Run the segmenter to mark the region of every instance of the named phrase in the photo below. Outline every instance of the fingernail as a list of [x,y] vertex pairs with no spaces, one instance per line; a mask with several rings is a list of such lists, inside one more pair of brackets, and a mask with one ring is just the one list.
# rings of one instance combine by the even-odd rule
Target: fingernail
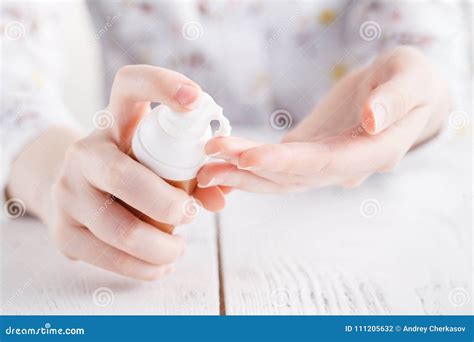
[[201,188],[205,188],[213,186],[217,183],[215,179],[216,178],[212,178],[209,182],[205,183],[198,183],[198,187]]
[[234,161],[235,158],[232,157],[219,152],[215,153],[207,156],[213,158],[218,159],[229,162],[234,163],[235,159]]
[[257,167],[255,166],[245,166],[237,165],[237,168],[241,170],[245,170],[250,171],[257,170]]
[[385,127],[387,115],[387,111],[385,106],[383,104],[379,103],[375,103],[371,105],[371,110],[373,115],[374,123],[374,129],[377,133],[383,130]]
[[216,153],[207,154],[208,157],[217,157],[221,155],[221,152],[214,152]]
[[199,89],[193,86],[185,84],[181,84],[178,88],[175,97],[179,104],[189,109],[194,109],[194,107],[198,99],[199,95]]

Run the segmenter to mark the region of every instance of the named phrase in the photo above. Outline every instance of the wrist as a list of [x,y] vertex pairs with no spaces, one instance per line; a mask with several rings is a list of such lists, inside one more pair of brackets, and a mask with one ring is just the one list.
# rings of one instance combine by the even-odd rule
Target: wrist
[[57,127],[51,127],[23,149],[12,164],[10,177],[6,190],[7,196],[21,199],[25,204],[27,212],[39,218],[46,224],[50,224],[53,219],[54,212],[51,191],[52,187],[56,180],[62,167],[65,154],[69,146],[81,137],[81,133],[77,130],[71,128]]

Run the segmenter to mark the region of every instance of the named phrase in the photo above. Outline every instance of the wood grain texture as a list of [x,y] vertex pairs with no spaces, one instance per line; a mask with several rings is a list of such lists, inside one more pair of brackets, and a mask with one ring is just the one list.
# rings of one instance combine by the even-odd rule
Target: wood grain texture
[[186,236],[188,244],[186,253],[178,264],[174,273],[156,282],[140,282],[107,272],[81,262],[72,262],[56,251],[46,232],[46,228],[33,219],[21,218],[2,224],[2,262],[1,301],[3,314],[52,314],[133,314],[194,315],[219,314],[218,279],[216,257],[215,225],[213,216],[204,212],[193,224],[178,228],[178,232]]
[[410,153],[394,174],[375,175],[362,187],[352,190],[330,188],[291,196],[254,195],[240,192],[232,193],[227,207],[220,217],[221,250],[226,311],[229,315],[246,314],[266,315],[293,314],[458,314],[471,312],[472,239],[471,144],[469,137],[450,136],[441,138]]
[[220,314],[283,314],[458,314],[471,312],[472,256],[472,218],[471,141],[458,135],[440,139],[411,153],[394,174],[374,176],[366,185],[354,190],[326,189],[290,196],[257,195],[235,192],[229,196],[227,209],[219,216],[219,254],[222,284],[219,288],[218,255],[214,217],[203,213],[191,226],[179,228],[188,240],[188,250],[174,273],[161,281],[149,283],[130,280],[79,262],[72,262],[56,252],[43,226],[35,220],[24,218],[1,224],[1,301],[3,314]]

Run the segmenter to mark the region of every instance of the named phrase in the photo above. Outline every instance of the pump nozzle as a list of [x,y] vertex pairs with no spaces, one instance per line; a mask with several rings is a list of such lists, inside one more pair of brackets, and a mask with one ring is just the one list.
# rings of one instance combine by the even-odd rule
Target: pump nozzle
[[231,127],[228,119],[224,117],[222,108],[213,100],[211,96],[202,91],[196,105],[195,109],[186,113],[173,112],[168,106],[161,106],[158,117],[159,123],[167,133],[176,138],[191,139],[205,135],[210,126],[210,122],[215,120],[219,121],[219,129],[216,131],[215,136],[226,136],[230,135]]
[[231,128],[229,121],[224,117],[222,108],[207,94],[202,92],[195,109],[186,113],[176,112],[166,105],[160,105],[151,111],[140,123],[132,140],[132,149],[136,159],[165,179],[178,181],[193,179],[202,165],[206,162],[205,145],[212,136],[211,121],[216,120],[221,124],[213,136],[230,136]]
[[207,115],[206,122],[206,126],[209,126],[211,122],[215,120],[219,122],[219,126],[218,130],[214,134],[214,136],[229,136],[231,132],[231,128],[229,120],[223,115],[223,108],[216,104],[216,103],[208,94],[203,92],[200,99],[199,104],[202,104],[202,108],[201,111]]

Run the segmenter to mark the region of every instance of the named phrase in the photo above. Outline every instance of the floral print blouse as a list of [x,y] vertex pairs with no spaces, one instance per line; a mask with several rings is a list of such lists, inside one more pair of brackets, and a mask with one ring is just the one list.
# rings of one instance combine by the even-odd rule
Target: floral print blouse
[[[115,72],[122,66],[128,64],[152,64],[179,71],[197,82],[223,106],[228,117],[235,123],[268,125],[272,113],[278,109],[290,112],[294,122],[306,115],[330,87],[354,67],[366,64],[383,49],[402,44],[416,45],[451,74],[457,64],[454,44],[462,33],[461,6],[458,2],[432,1],[399,2],[395,1],[354,1],[346,0],[324,1],[240,1],[236,0],[159,1],[125,0],[121,1],[89,0],[88,6],[94,26],[95,38],[101,45],[105,94],[108,96]],[[74,124],[61,96],[63,53],[60,41],[60,22],[67,2],[22,3],[15,1],[2,3],[0,15],[2,50],[0,119],[2,144],[2,185],[6,179],[9,166],[22,147],[51,125]]]

